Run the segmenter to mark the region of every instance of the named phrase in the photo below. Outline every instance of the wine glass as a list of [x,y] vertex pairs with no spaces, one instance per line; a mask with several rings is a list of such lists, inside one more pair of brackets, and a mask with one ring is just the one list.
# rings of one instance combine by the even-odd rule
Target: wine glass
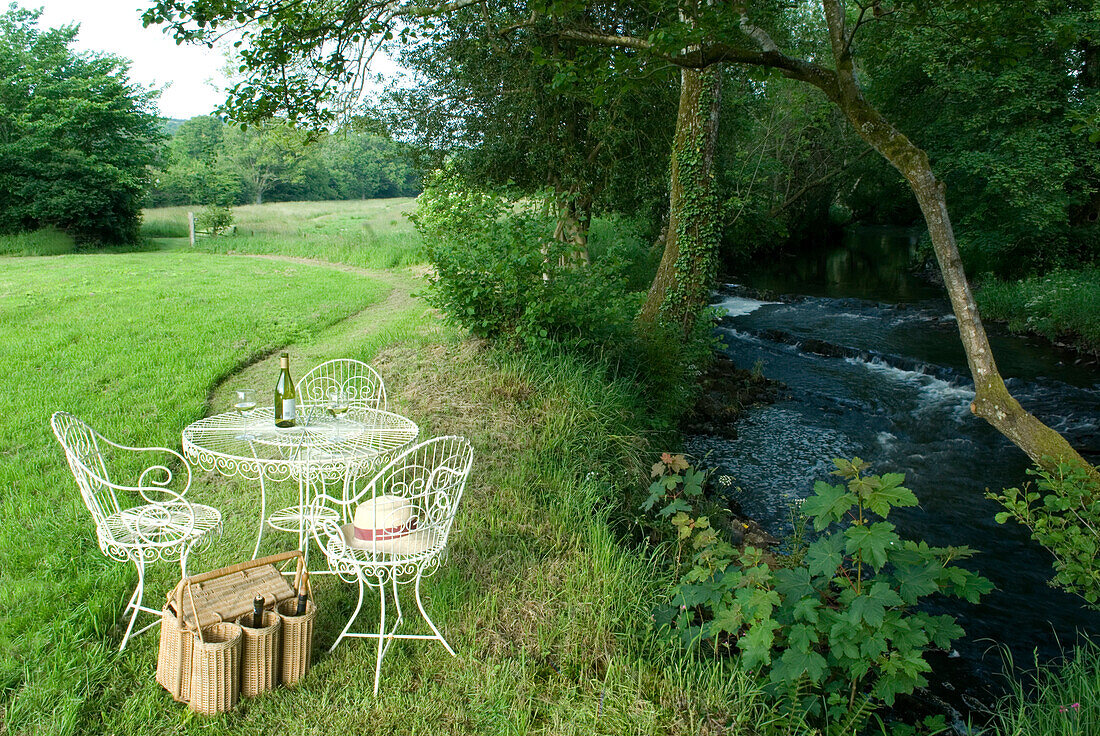
[[[338,419],[350,409],[350,398],[347,392],[339,389],[335,389],[328,392],[327,399],[326,410],[334,419]],[[343,432],[338,422],[334,440],[339,441],[343,439]]]
[[237,401],[233,406],[239,415],[243,416],[247,413],[250,413],[256,406],[255,389],[241,389],[236,391]]
[[[250,415],[252,411],[256,406],[255,389],[240,389],[236,391],[237,400],[233,407],[237,412],[239,416],[243,418]],[[255,438],[251,433],[245,432],[237,436],[237,439],[248,442],[252,442]]]

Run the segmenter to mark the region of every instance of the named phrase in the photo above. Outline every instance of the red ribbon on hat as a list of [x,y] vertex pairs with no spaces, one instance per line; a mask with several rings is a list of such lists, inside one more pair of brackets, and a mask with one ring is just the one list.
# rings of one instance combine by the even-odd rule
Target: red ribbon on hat
[[396,527],[392,527],[380,529],[375,529],[354,527],[354,535],[356,539],[364,541],[384,541],[404,536],[415,529],[417,525],[417,518],[413,517],[406,524]]

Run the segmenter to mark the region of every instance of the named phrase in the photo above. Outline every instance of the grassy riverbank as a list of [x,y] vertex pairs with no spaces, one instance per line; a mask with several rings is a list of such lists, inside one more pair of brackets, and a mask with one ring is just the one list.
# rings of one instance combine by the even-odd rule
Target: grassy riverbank
[[[361,231],[404,228],[405,238],[381,237],[333,246],[328,235],[299,233],[295,211],[333,224],[363,216],[366,203],[271,204],[270,232],[202,241],[195,251],[179,247],[179,239],[156,239],[153,251],[0,259],[0,352],[13,396],[0,431],[0,482],[6,487],[0,521],[0,734],[148,733],[697,734],[735,733],[756,736],[810,733],[780,722],[756,679],[730,658],[693,658],[649,630],[650,613],[669,584],[665,550],[633,545],[635,502],[657,452],[677,449],[634,382],[614,377],[601,364],[560,353],[513,353],[464,338],[410,294],[419,288],[416,233],[380,202]],[[326,358],[345,356],[369,361],[383,374],[393,408],[419,422],[423,436],[464,433],[475,446],[475,467],[458,517],[448,563],[425,584],[426,605],[459,654],[455,659],[434,643],[399,642],[385,659],[380,697],[372,696],[373,654],[370,643],[352,641],[326,652],[355,603],[354,588],[330,577],[315,585],[322,612],[315,635],[315,667],[299,689],[275,691],[214,720],[194,717],[152,681],[158,640],[145,634],[119,655],[122,609],[136,578],[132,567],[106,560],[97,549],[91,522],[47,423],[53,409],[74,410],[117,441],[178,447],[181,428],[201,416],[227,409],[235,388],[267,390],[276,372],[272,352],[289,349],[297,374]],[[215,549],[192,559],[192,572],[228,564],[250,554],[257,517],[255,484],[198,474],[190,495],[223,511],[226,531]],[[0,239],[2,253],[66,252],[63,236],[51,233]],[[152,569],[146,600],[154,603],[179,575],[167,564]],[[1040,724],[1049,704],[1071,692],[1051,689],[1052,695],[1020,716]],[[286,535],[268,533],[263,552],[276,552],[295,543]],[[1081,667],[1072,687],[1088,695],[1093,669]],[[283,505],[297,490],[276,490],[271,506]],[[368,272],[359,264],[412,263]],[[367,604],[361,621],[369,623],[378,604]],[[263,207],[248,216],[264,224]],[[226,254],[255,251],[265,258]]]
[[1020,332],[1033,332],[1052,340],[1070,344],[1084,351],[1100,355],[1100,267],[1090,267],[1077,270],[1056,270],[1041,277],[1033,277],[1013,282],[993,281],[985,282],[976,294],[983,316],[989,319],[1005,321],[1012,330]]

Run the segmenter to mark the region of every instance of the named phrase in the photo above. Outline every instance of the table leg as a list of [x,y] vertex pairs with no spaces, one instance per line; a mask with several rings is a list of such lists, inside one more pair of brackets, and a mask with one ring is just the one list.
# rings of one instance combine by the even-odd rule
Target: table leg
[[252,556],[256,560],[266,525],[266,488],[263,470],[261,467],[259,476],[259,480],[261,492],[261,505],[259,521],[259,530],[256,542]]
[[308,570],[309,555],[308,532],[308,520],[310,512],[309,485],[309,474],[307,468],[307,472],[299,478],[299,508],[300,512],[298,536],[298,549],[304,553],[304,567]]

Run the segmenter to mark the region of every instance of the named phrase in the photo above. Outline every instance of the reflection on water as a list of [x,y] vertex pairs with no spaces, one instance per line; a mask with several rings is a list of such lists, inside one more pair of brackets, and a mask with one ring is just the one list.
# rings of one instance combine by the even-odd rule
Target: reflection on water
[[917,256],[919,232],[887,227],[866,227],[847,231],[840,242],[825,244],[799,253],[772,259],[766,264],[754,264],[750,283],[756,288],[779,292],[831,297],[835,296],[901,302],[906,302],[940,296],[937,288],[912,273],[911,268]]

